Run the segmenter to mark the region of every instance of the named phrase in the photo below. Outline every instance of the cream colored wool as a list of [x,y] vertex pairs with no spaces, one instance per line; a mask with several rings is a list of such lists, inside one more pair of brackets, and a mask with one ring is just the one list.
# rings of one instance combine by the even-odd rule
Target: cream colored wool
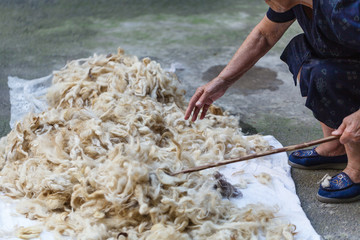
[[19,228],[16,233],[16,236],[22,239],[32,239],[38,237],[39,237],[40,233],[43,231],[43,227],[38,225],[35,226],[27,227],[26,228],[22,227]]
[[[159,64],[147,58],[140,61],[135,56],[126,56],[121,48],[116,55],[96,56],[71,62],[63,69],[54,73],[53,84],[47,96],[50,109],[40,114],[29,114],[5,137],[0,140],[0,190],[10,197],[23,199],[23,203],[18,206],[18,211],[31,219],[40,219],[49,230],[53,230],[59,238],[61,234],[82,239],[230,239],[256,239],[261,233],[269,239],[292,239],[293,227],[273,217],[275,210],[259,205],[251,205],[241,210],[213,189],[212,170],[171,177],[159,169],[165,169],[173,172],[203,164],[265,150],[269,147],[259,135],[245,139],[238,128],[238,122],[234,117],[209,113],[206,119],[194,123],[184,120],[184,91],[178,88],[175,76],[162,70]],[[214,112],[222,114],[218,109],[213,108]]]
[[267,173],[263,172],[258,175],[255,175],[255,179],[256,177],[258,181],[262,184],[267,185],[271,183],[272,179],[271,175]]

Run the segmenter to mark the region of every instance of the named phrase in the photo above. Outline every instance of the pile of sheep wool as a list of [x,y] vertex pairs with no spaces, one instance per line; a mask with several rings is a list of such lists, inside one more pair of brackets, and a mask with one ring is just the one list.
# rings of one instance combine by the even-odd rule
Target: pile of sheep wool
[[213,170],[198,173],[182,174],[172,177],[164,173],[163,169],[173,172],[203,164],[241,156],[251,152],[264,151],[268,146],[260,136],[243,137],[236,118],[222,113],[218,108],[212,108],[206,119],[193,123],[184,119],[184,91],[180,89],[175,76],[162,70],[159,64],[146,58],[139,61],[137,57],[125,55],[123,50],[119,49],[117,54],[104,56],[100,55],[69,62],[62,70],[54,72],[53,83],[47,94],[49,109],[39,114],[29,114],[20,121],[9,134],[0,140],[0,191],[11,198],[22,199],[16,210],[28,218],[39,220],[44,228],[38,226],[20,229],[17,233],[20,238],[36,237],[43,229],[52,230],[56,237],[69,236],[74,239],[144,239],[148,240],[183,239],[256,239],[260,236],[270,239],[293,239],[294,226],[281,221],[274,216],[276,210],[260,205],[249,205],[241,210],[228,199],[221,196],[219,189],[214,189]]

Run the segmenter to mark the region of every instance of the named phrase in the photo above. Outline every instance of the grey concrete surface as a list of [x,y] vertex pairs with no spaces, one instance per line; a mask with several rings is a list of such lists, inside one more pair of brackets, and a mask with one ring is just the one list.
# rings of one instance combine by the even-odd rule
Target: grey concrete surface
[[[98,1],[66,0],[0,0],[0,137],[9,133],[10,105],[6,77],[10,75],[30,79],[47,75],[53,70],[61,68],[69,60],[89,56],[94,53],[108,54],[115,51],[120,45],[127,53],[141,57],[149,56],[162,64],[163,68],[169,68],[173,62],[182,67],[176,72],[187,92],[187,100],[194,93],[195,89],[215,76],[229,60],[246,36],[266,12],[268,6],[261,0],[227,0],[223,1],[207,0],[196,0],[172,1],[168,0]],[[320,126],[314,119],[310,111],[304,107],[304,99],[300,98],[299,88],[295,87],[285,65],[278,59],[281,51],[290,39],[301,30],[295,23],[288,31],[279,43],[221,99],[216,103],[231,113],[240,117],[240,125],[245,133],[251,134],[256,133],[275,136],[284,146],[304,142],[322,137]],[[306,171],[293,169],[292,173],[303,208],[317,232],[327,240],[346,239],[355,240],[360,239],[360,232],[356,229],[359,225],[360,203],[335,205],[319,203],[315,198],[318,187],[318,181],[327,173],[333,175],[337,171]]]

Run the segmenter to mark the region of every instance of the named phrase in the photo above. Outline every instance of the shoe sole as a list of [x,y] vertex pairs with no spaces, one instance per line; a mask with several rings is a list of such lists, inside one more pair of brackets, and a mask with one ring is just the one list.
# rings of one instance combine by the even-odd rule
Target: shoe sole
[[322,164],[311,166],[305,166],[298,164],[292,162],[288,160],[288,164],[293,167],[296,168],[307,170],[314,170],[327,169],[342,170],[346,168],[347,163],[340,163],[326,164]]
[[323,197],[318,194],[317,193],[316,197],[320,202],[325,203],[348,203],[360,200],[360,195],[353,198],[345,199],[333,198],[329,198]]

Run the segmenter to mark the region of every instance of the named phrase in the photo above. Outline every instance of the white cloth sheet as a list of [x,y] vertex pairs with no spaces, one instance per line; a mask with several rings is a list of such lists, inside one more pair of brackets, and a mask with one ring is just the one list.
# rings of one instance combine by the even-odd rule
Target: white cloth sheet
[[[320,240],[321,238],[316,232],[301,207],[300,202],[295,190],[295,186],[290,173],[290,167],[287,162],[287,153],[280,153],[264,157],[243,162],[235,163],[220,168],[220,172],[225,175],[229,182],[236,184],[239,182],[239,177],[248,181],[247,188],[241,190],[243,194],[243,198],[231,199],[240,208],[250,204],[262,204],[279,210],[275,216],[296,225],[296,232],[295,239],[302,240]],[[29,81],[10,76],[8,83],[10,88],[11,108],[11,126],[25,114],[30,111],[38,112],[46,109],[46,100],[42,97],[46,92],[47,87],[51,84],[51,76]],[[21,215],[17,214],[15,208],[17,201],[3,196],[0,192],[0,239],[17,239],[14,232],[18,227],[36,225],[37,221],[30,220]],[[254,177],[262,173],[267,173],[272,176],[270,184],[262,184]],[[282,147],[281,143],[272,136],[265,136],[267,141],[276,148]],[[52,233],[44,231],[39,239],[54,240]],[[240,174],[233,174],[240,171],[244,171]]]

